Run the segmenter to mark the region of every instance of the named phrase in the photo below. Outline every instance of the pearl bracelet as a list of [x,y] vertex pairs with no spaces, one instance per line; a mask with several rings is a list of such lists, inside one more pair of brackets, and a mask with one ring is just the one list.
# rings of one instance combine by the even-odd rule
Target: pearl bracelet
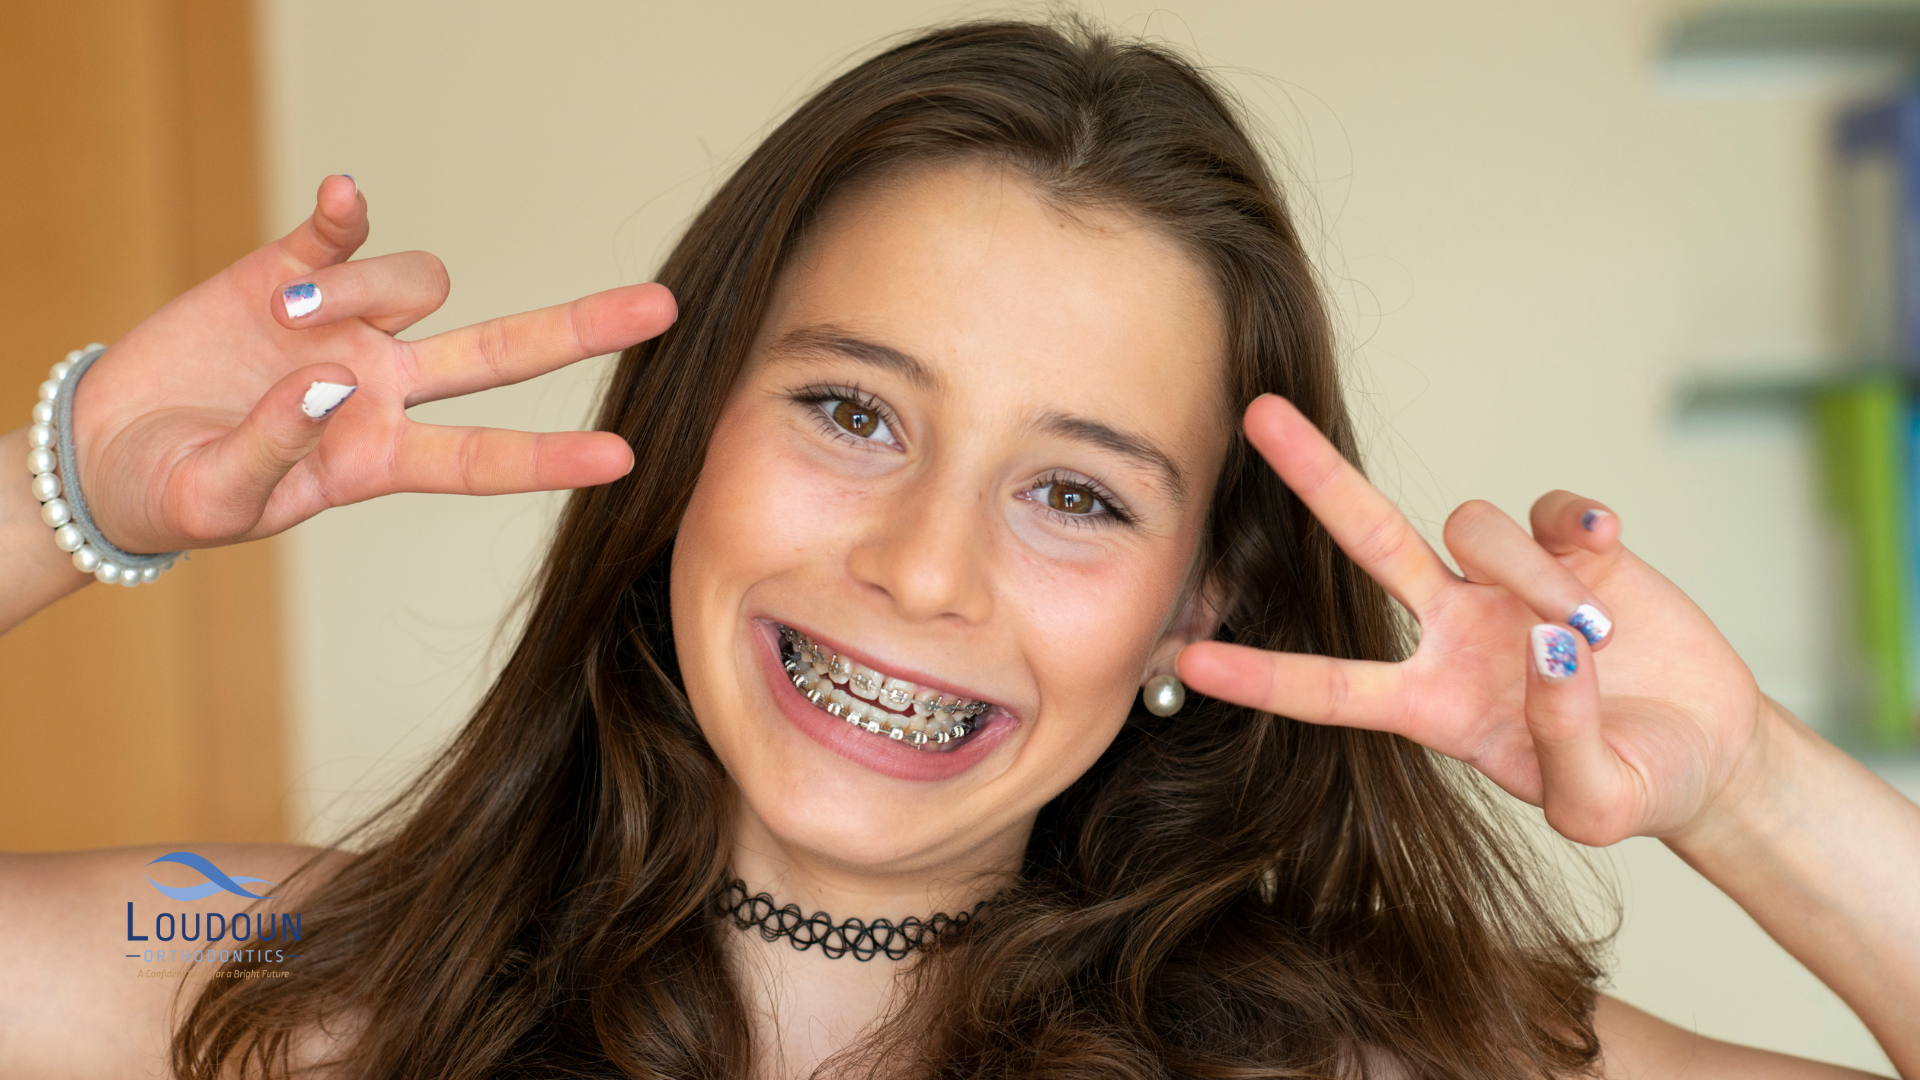
[[71,554],[74,567],[104,583],[131,586],[153,582],[181,556],[181,552],[142,555],[123,552],[104,538],[90,517],[78,483],[78,470],[71,429],[74,391],[84,372],[107,348],[97,343],[73,352],[50,369],[50,378],[41,384],[28,433],[32,493],[42,505],[41,518],[54,532],[55,545]]

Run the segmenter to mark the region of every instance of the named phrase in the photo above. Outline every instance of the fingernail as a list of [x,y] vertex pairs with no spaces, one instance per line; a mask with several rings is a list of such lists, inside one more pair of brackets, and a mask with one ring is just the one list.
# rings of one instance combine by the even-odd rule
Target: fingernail
[[1597,509],[1589,509],[1582,514],[1581,521],[1582,528],[1588,531],[1593,531],[1603,519],[1613,516],[1609,512]]
[[1541,624],[1533,627],[1530,633],[1534,665],[1539,674],[1548,680],[1559,681],[1572,677],[1577,671],[1577,648],[1573,636],[1562,628],[1548,624]]
[[1609,617],[1593,604],[1581,603],[1567,619],[1569,625],[1582,634],[1587,640],[1590,646],[1597,645],[1611,633],[1612,623]]
[[357,385],[345,385],[321,381],[311,383],[303,398],[301,409],[304,414],[315,420],[326,418],[357,390]]
[[322,294],[315,283],[304,283],[286,288],[283,292],[283,300],[289,318],[296,319],[303,317],[319,309],[322,302]]

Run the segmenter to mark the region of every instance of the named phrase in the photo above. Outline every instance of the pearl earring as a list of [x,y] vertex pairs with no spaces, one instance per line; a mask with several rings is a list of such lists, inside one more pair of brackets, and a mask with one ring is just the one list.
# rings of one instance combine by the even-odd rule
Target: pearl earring
[[1153,714],[1160,717],[1169,717],[1179,712],[1185,703],[1185,687],[1178,678],[1172,675],[1161,675],[1147,681],[1142,691],[1145,707]]

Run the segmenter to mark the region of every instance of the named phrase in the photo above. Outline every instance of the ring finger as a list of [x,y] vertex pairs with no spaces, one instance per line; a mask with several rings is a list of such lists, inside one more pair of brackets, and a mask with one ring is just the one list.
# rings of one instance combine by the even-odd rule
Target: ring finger
[[335,323],[356,317],[391,335],[407,328],[438,309],[448,297],[450,282],[444,266],[436,256],[422,251],[410,251],[337,264],[282,283],[268,303],[277,322],[290,329],[301,329]]
[[1602,649],[1611,638],[1614,623],[1609,612],[1571,570],[1550,554],[1508,516],[1488,502],[1476,500],[1464,504],[1450,515],[1443,532],[1444,542],[1469,580],[1497,585],[1512,593],[1543,619],[1569,626],[1580,632],[1594,650]]

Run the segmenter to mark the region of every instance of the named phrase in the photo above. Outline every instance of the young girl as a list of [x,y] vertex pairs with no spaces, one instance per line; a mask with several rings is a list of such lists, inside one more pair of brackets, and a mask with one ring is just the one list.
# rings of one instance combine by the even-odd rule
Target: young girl
[[[7,1076],[238,1075],[638,1077],[1821,1076],[1844,1071],[1702,1039],[1598,994],[1598,956],[1464,767],[1470,766],[1585,845],[1659,835],[1848,1000],[1909,1077],[1920,1068],[1920,905],[1919,811],[1770,702],[1704,615],[1619,543],[1620,522],[1595,501],[1556,491],[1536,503],[1528,532],[1486,503],[1467,503],[1446,524],[1453,571],[1359,474],[1322,297],[1269,170],[1214,84],[1168,51],[1071,26],[991,22],[937,30],[865,62],[804,103],[722,186],[650,284],[407,343],[394,337],[445,299],[444,271],[421,252],[347,262],[367,234],[365,203],[344,176],[323,182],[311,221],[160,311],[66,384],[77,479],[103,539],[70,557],[100,562],[268,536],[330,507],[401,490],[484,494],[576,486],[541,573],[525,633],[476,714],[434,768],[352,849],[211,849],[279,887],[263,910],[301,912],[300,954],[182,983],[177,1001],[115,968],[123,882],[168,848],[9,859],[0,927],[25,928],[1,988]],[[418,426],[403,410],[625,347],[594,432],[545,435]],[[83,584],[22,482],[4,491],[6,625]],[[8,437],[20,454],[60,433],[35,428]]]

